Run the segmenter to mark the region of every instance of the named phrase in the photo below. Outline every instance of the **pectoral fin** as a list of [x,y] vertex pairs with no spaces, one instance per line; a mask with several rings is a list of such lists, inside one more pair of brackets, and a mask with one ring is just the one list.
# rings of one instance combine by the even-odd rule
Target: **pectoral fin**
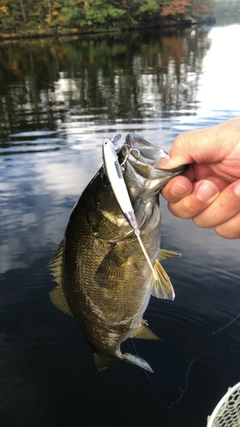
[[63,239],[60,243],[56,253],[54,257],[50,262],[49,265],[51,269],[51,273],[54,277],[54,279],[58,284],[50,293],[50,298],[54,305],[59,309],[65,313],[72,316],[72,314],[66,299],[63,288],[63,259],[64,245],[64,241]]
[[174,300],[175,296],[175,293],[169,277],[166,272],[157,259],[156,259],[153,265],[154,270],[156,277],[157,275],[157,281],[153,275],[152,274],[151,283],[151,294],[157,298],[168,299]]
[[98,285],[107,288],[114,288],[119,282],[123,281],[125,277],[124,260],[119,256],[119,252],[117,248],[113,247],[107,255],[106,255],[97,269],[95,278]]
[[159,252],[159,254],[158,259],[160,263],[163,260],[165,260],[176,257],[180,257],[182,255],[180,254],[172,251],[161,249]]

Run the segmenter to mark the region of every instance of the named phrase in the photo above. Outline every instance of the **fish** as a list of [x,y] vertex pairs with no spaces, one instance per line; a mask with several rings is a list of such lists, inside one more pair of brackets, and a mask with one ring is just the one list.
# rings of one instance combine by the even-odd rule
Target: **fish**
[[71,213],[63,239],[49,265],[57,285],[50,293],[50,299],[57,308],[76,319],[84,336],[92,349],[94,362],[98,370],[104,370],[118,360],[138,366],[152,373],[153,371],[149,364],[140,356],[121,352],[121,343],[130,338],[160,340],[149,328],[147,322],[143,317],[151,296],[173,300],[175,295],[171,280],[161,264],[162,260],[179,256],[176,252],[160,249],[160,215],[159,192],[171,178],[183,173],[189,166],[183,165],[169,170],[158,167],[159,163],[168,154],[161,149],[156,147],[135,133],[129,133],[121,147],[116,152],[119,163],[141,235],[141,240],[152,266],[147,261],[132,227],[121,209],[113,191],[105,168],[103,164],[84,190]]

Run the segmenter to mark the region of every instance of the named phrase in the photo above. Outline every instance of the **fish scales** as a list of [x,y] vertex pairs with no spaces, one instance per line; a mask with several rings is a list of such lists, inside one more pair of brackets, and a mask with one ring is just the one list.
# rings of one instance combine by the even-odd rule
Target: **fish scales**
[[[88,209],[89,204],[88,189],[86,189],[86,201],[83,194],[82,202],[75,207],[74,214],[70,219],[65,238],[71,251],[69,255],[77,263],[77,269],[72,268],[72,263],[66,264],[66,279],[64,283],[64,290],[73,314],[77,319],[84,330],[90,324],[94,323],[93,327],[101,331],[100,341],[100,345],[104,346],[103,337],[108,336],[109,328],[119,325],[119,332],[124,333],[124,327],[129,334],[129,329],[134,322],[137,312],[141,318],[142,310],[145,305],[146,297],[150,297],[149,287],[139,287],[139,272],[141,267],[141,276],[148,281],[151,268],[145,262],[144,257],[134,234],[127,242],[109,243],[95,236],[87,222],[84,227],[82,220],[92,208]],[[103,262],[108,255],[108,265],[105,272],[98,274],[99,267]],[[154,252],[150,258],[156,257],[159,246],[153,244]],[[89,342],[94,346],[96,341],[95,333]],[[76,306],[74,303],[81,292],[81,298]],[[78,245],[75,241],[75,232],[79,235]],[[145,237],[152,238],[142,232],[143,243]],[[75,226],[76,223],[82,225],[77,230]],[[132,231],[126,220],[126,228]],[[157,237],[153,230],[152,237]],[[93,310],[88,310],[90,305]],[[110,257],[108,251],[112,251]],[[66,250],[66,257],[69,256]],[[99,279],[102,284],[99,286]]]
[[[185,171],[185,166],[172,170],[157,169],[157,165],[164,153],[135,134],[129,134],[126,139],[126,143],[118,152],[119,160],[124,161],[124,178],[141,232],[141,238],[158,279],[154,278],[134,232],[125,218],[117,202],[103,166],[86,187],[71,214],[62,243],[50,265],[58,285],[50,294],[52,300],[58,308],[71,315],[77,320],[84,335],[93,350],[95,364],[100,369],[106,368],[116,359],[122,360],[152,371],[147,362],[137,356],[121,353],[120,344],[129,337],[159,339],[146,327],[146,322],[142,318],[152,295],[162,298],[174,299],[174,292],[169,278],[159,262],[160,234],[160,220],[159,191],[172,177]],[[169,258],[178,255],[165,250],[165,257]]]

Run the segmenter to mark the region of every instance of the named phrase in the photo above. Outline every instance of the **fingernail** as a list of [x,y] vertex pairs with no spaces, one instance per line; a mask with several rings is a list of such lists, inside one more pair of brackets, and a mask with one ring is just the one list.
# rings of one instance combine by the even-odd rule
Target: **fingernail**
[[203,201],[209,201],[211,198],[219,193],[219,189],[218,188],[213,182],[205,180],[206,181],[202,181],[196,189],[195,191],[196,197],[198,200]]
[[190,192],[189,191],[186,187],[178,183],[173,183],[172,187],[171,188],[171,194],[175,196],[176,197],[182,197],[186,195],[186,194]]
[[234,191],[237,196],[240,197],[240,182],[238,182],[234,188]]
[[160,162],[159,167],[163,168],[167,167],[168,163],[169,165],[170,159],[168,154],[167,156],[163,158]]

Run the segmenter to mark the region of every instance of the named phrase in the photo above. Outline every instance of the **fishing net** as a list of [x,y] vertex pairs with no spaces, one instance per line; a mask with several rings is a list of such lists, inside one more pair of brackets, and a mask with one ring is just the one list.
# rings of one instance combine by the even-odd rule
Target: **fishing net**
[[208,418],[207,427],[240,427],[240,382],[233,387],[228,389],[228,392],[224,395],[215,408],[211,416]]

